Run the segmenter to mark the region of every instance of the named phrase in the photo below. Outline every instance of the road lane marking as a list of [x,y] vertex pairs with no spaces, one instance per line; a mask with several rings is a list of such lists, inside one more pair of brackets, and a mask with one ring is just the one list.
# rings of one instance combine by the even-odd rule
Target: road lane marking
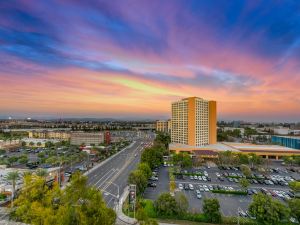
[[100,187],[106,184],[107,180],[111,179],[109,178],[113,176],[114,176],[115,173],[119,173],[119,169],[114,169],[114,171],[113,172],[109,174],[110,175],[106,177],[97,188],[100,189],[102,189]]
[[110,175],[110,174],[115,172],[115,168],[114,168],[112,169],[111,169],[104,174],[94,185],[94,186],[98,186],[97,185],[102,179],[108,175]]

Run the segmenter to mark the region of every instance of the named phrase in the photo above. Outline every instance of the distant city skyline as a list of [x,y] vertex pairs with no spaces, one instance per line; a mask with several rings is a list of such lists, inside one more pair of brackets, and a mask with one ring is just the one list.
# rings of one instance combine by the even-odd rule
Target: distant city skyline
[[129,1],[58,1],[28,1],[18,0],[16,1],[1,1],[0,9],[0,118],[16,117],[21,118],[56,118],[77,117],[156,119],[166,119],[171,117],[170,103],[179,99],[191,96],[198,96],[205,99],[215,99],[218,103],[218,120],[241,120],[257,122],[300,122],[300,22],[299,13],[296,9],[300,7],[300,3],[296,1],[200,1],[196,0],[184,1],[133,0]]

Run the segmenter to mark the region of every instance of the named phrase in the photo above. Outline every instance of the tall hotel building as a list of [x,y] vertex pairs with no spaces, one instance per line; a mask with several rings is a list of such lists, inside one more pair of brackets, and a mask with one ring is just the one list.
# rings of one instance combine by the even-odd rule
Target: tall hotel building
[[217,126],[216,105],[216,101],[211,101],[205,100],[201,98],[195,97],[189,97],[176,102],[172,102],[172,119],[171,142],[176,143],[193,146],[201,146],[205,145],[214,144],[218,141],[216,140],[217,132]]

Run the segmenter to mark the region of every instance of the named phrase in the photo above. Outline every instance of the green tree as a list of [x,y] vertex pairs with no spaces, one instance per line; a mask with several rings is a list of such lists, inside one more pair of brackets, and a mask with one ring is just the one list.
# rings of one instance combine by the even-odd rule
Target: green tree
[[176,201],[174,197],[173,197],[168,193],[162,193],[162,195],[161,193],[155,202],[154,201],[154,206],[156,211],[158,215],[165,216],[170,216],[177,215],[178,213],[178,206]]
[[37,146],[39,147],[43,144],[41,142],[37,142]]
[[157,133],[155,141],[157,143],[162,143],[164,145],[165,149],[168,149],[168,146],[171,141],[171,139],[170,134],[166,133],[158,132]]
[[241,137],[241,133],[240,129],[234,129],[231,134],[232,134],[233,137],[238,137],[236,138]]
[[187,168],[192,166],[192,160],[189,154],[188,153],[184,153],[180,152],[181,153],[175,154],[173,156],[173,162],[177,165],[181,166],[183,168]]
[[239,164],[248,164],[249,162],[249,156],[247,154],[239,153],[238,154],[239,160]]
[[246,178],[243,178],[239,180],[239,184],[243,190],[245,190],[249,187],[250,183],[249,182]]
[[147,179],[148,179],[152,176],[152,172],[151,169],[147,163],[139,163],[138,166],[138,170],[141,170],[144,174]]
[[131,184],[135,184],[136,186],[137,195],[138,195],[142,194],[147,186],[147,182],[148,182],[146,177],[142,171],[138,170],[135,170],[131,172],[128,178],[128,183]]
[[152,219],[149,218],[145,211],[142,207],[139,207],[136,213],[136,219],[138,220],[140,225],[158,225],[158,222],[156,220]]
[[26,146],[26,142],[24,141],[23,140],[21,144],[23,148],[24,147]]
[[29,146],[33,147],[34,146],[34,142],[31,142],[30,141]]
[[291,181],[293,182],[289,182],[289,187],[295,192],[300,192],[300,181]]
[[219,203],[218,199],[214,198],[210,198],[212,199],[204,199],[203,210],[203,212],[208,222],[218,223],[221,222],[220,204]]
[[142,154],[141,157],[141,162],[147,163],[150,167],[152,169],[156,167],[157,166],[161,165],[163,162],[163,156],[164,148],[155,146],[150,147],[152,148],[146,148]]
[[298,220],[299,222],[300,220],[300,199],[298,198],[294,198],[296,199],[293,199],[288,202],[290,210],[291,210],[291,216],[292,216]]
[[45,178],[48,174],[48,172],[44,169],[39,168],[38,170],[37,168],[36,175],[40,177],[44,177]]
[[18,157],[14,156],[12,156],[8,158],[8,160],[9,164],[13,164],[18,161]]
[[181,192],[177,192],[175,195],[175,199],[178,207],[178,213],[181,214],[185,214],[187,212],[189,205],[189,203],[185,195]]
[[282,224],[284,220],[285,221],[289,219],[289,215],[290,213],[289,208],[287,208],[284,204],[277,200],[274,200],[269,196],[260,193],[255,195],[254,194],[253,200],[249,207],[249,211],[252,216],[256,217],[257,222],[261,224],[267,225]]
[[241,170],[244,176],[245,175],[246,177],[250,177],[252,174],[251,169],[246,165],[241,165]]
[[11,207],[13,207],[13,201],[15,193],[16,185],[16,181],[19,179],[20,175],[18,171],[11,171],[13,172],[8,172],[7,176],[6,174],[6,179],[10,184],[11,182],[12,188],[12,194]]
[[80,175],[80,173],[75,173],[72,177],[70,184],[62,191],[55,182],[52,188],[50,188],[46,185],[46,180],[41,177],[29,175],[25,176],[24,185],[18,199],[16,199],[15,204],[17,206],[16,210],[12,213],[12,217],[19,221],[36,225],[57,225],[55,224],[68,225],[76,224],[80,225],[95,224],[111,225],[115,223],[116,216],[113,210],[106,207],[101,194],[98,190],[87,185],[87,177]]
[[36,155],[40,158],[44,158],[45,157],[45,153],[44,152],[40,152]]
[[22,155],[18,160],[19,163],[22,164],[26,164],[28,161],[28,156],[26,155]]

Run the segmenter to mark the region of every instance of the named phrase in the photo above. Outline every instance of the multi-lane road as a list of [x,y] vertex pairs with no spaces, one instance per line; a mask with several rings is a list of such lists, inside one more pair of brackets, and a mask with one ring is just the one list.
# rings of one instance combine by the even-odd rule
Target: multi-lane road
[[104,163],[100,166],[96,167],[94,170],[87,174],[88,178],[88,184],[97,188],[103,193],[103,197],[105,201],[109,207],[113,208],[117,202],[117,198],[121,195],[127,184],[128,177],[130,172],[135,169],[140,160],[141,152],[142,154],[143,149],[151,145],[154,138],[146,138],[144,139],[139,139],[135,141],[128,147],[124,150],[111,157]]

